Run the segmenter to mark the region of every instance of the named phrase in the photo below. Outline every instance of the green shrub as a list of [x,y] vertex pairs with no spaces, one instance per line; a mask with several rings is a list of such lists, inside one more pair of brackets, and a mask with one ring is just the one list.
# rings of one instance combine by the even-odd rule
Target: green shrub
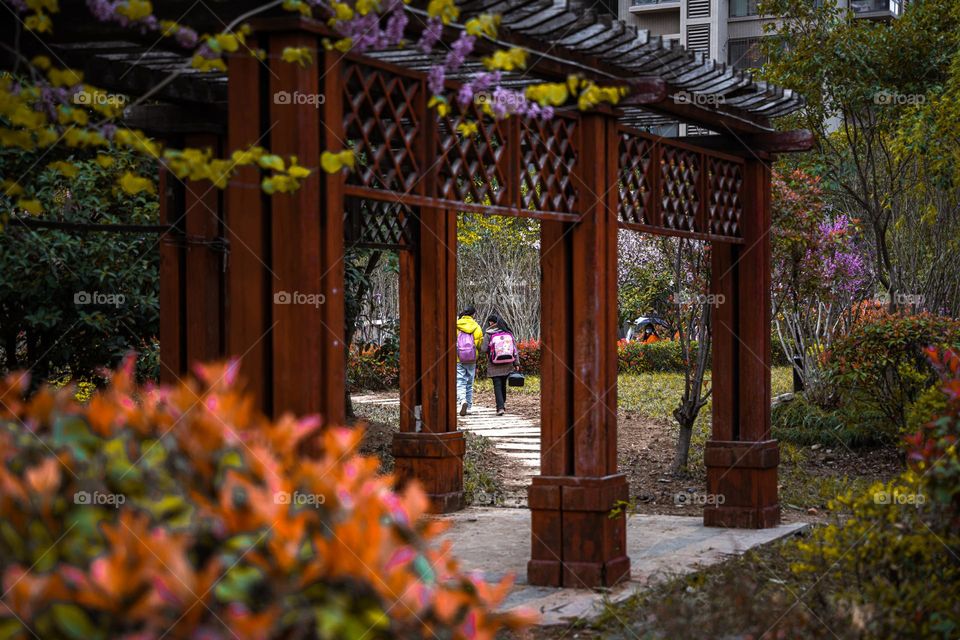
[[948,408],[948,397],[942,389],[942,384],[937,383],[924,390],[909,407],[906,414],[907,434],[914,434],[922,430],[925,425],[937,416],[942,415]]
[[793,400],[776,406],[771,413],[772,434],[776,439],[805,446],[813,445],[859,447],[889,443],[897,437],[897,431],[890,422],[871,405],[848,400],[847,404],[832,410],[823,409],[806,399],[803,395],[797,394]]
[[[630,373],[635,374],[655,372],[682,372],[685,367],[682,346],[680,342],[663,340],[647,345],[637,341],[620,340],[618,344],[618,372],[623,373]],[[691,346],[691,351],[695,353],[697,348],[695,341]]]
[[[153,234],[92,231],[82,233],[57,229],[28,229],[18,223],[0,221],[0,366],[0,372],[29,368],[33,385],[66,377],[102,383],[101,369],[115,367],[130,350],[138,350],[148,361],[159,329],[159,237]],[[43,219],[92,224],[156,224],[158,216],[157,196],[147,192],[131,195],[116,187],[118,179],[127,171],[145,175],[157,172],[153,163],[126,153],[112,153],[113,164],[105,168],[93,160],[71,161],[79,170],[72,179],[42,164],[27,172],[35,177],[36,195],[44,208]],[[0,153],[0,175],[11,177],[21,174],[13,169],[25,161],[27,168],[44,159],[29,152],[7,149]],[[137,366],[140,374],[155,381],[159,368],[156,358]]]
[[939,372],[946,406],[917,433],[907,438],[909,469],[889,483],[876,483],[864,492],[847,492],[830,505],[837,517],[831,525],[815,530],[809,541],[798,544],[799,557],[791,569],[798,575],[815,576],[820,598],[828,598],[831,605],[847,613],[864,638],[955,638],[960,628],[960,556],[960,462],[956,446],[960,435],[960,357],[948,350],[942,357],[932,349],[927,351],[934,369]]
[[926,351],[940,376],[941,389],[945,398],[945,407],[930,420],[923,424],[917,432],[906,437],[908,448],[907,459],[913,470],[921,475],[931,496],[937,504],[949,511],[954,528],[960,528],[960,452],[957,447],[960,442],[960,351],[946,350],[941,354],[932,348]]
[[238,640],[304,638],[492,638],[499,628],[522,625],[524,617],[494,611],[509,587],[509,580],[495,588],[460,570],[448,550],[437,543],[438,523],[421,517],[428,503],[416,482],[396,493],[392,476],[378,474],[378,460],[357,455],[362,430],[320,424],[319,418],[285,416],[274,422],[251,410],[251,400],[235,389],[236,365],[198,368],[199,380],[161,388],[137,388],[133,382],[133,360],[127,360],[108,388],[83,405],[74,402],[72,389],[41,388],[28,402],[22,401],[25,375],[0,380],[0,581],[4,586],[0,610],[0,638],[41,638],[56,640],[127,638],[234,638]]
[[928,314],[908,315],[882,314],[870,317],[834,343],[833,347],[827,355],[826,376],[840,396],[853,394],[866,403],[872,404],[901,430],[906,428],[905,410],[916,399],[920,392],[935,381],[935,374],[924,354],[924,348],[931,346],[952,346],[960,344],[960,322],[952,319]]

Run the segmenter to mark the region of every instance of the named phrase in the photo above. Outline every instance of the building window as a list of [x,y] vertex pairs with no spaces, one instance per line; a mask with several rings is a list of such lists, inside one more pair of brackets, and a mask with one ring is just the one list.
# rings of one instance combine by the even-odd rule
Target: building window
[[746,69],[759,68],[766,62],[766,58],[761,54],[760,45],[761,38],[757,37],[750,38],[730,39],[728,42],[728,64],[737,69]]
[[758,15],[758,0],[730,0],[729,7],[729,13],[730,17],[741,17]]

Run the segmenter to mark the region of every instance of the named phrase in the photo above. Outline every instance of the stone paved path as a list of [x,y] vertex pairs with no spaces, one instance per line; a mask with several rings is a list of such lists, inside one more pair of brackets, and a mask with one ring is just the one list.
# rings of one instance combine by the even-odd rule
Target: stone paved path
[[[463,431],[469,431],[488,438],[499,453],[513,462],[513,468],[504,470],[505,479],[504,484],[505,496],[489,496],[489,504],[508,506],[526,506],[526,493],[532,476],[539,474],[540,454],[540,423],[509,412],[502,416],[497,416],[494,408],[475,405],[468,416],[458,416],[458,428]],[[389,392],[369,393],[352,396],[354,404],[378,404],[384,406],[399,406],[399,397]]]

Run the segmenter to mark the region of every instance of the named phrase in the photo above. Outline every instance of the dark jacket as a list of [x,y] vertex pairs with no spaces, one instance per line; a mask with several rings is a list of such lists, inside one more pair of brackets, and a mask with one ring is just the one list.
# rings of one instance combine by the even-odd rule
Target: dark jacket
[[517,364],[519,364],[519,354],[516,347],[516,340],[514,336],[514,363],[494,364],[490,362],[489,358],[490,344],[490,335],[502,330],[498,327],[493,327],[485,329],[480,349],[480,353],[487,355],[487,377],[498,377],[508,375],[515,370]]

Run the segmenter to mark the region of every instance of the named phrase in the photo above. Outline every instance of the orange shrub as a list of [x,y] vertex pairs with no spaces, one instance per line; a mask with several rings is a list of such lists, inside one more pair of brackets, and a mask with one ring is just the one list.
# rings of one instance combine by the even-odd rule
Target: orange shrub
[[[425,495],[415,486],[396,493],[391,476],[377,476],[378,461],[357,455],[361,430],[321,426],[316,418],[283,417],[272,422],[253,410],[251,399],[235,387],[236,363],[198,368],[196,379],[168,388],[138,388],[133,382],[133,360],[129,358],[113,376],[111,385],[85,405],[77,404],[70,389],[43,388],[29,401],[21,400],[27,377],[13,374],[0,384],[0,573],[4,595],[0,609],[0,638],[188,638],[412,638],[416,637],[491,638],[499,628],[527,625],[527,617],[493,611],[510,588],[509,580],[493,586],[460,571],[447,546],[433,544],[444,524],[420,518],[426,507]],[[306,443],[321,453],[307,458],[303,453]]]

